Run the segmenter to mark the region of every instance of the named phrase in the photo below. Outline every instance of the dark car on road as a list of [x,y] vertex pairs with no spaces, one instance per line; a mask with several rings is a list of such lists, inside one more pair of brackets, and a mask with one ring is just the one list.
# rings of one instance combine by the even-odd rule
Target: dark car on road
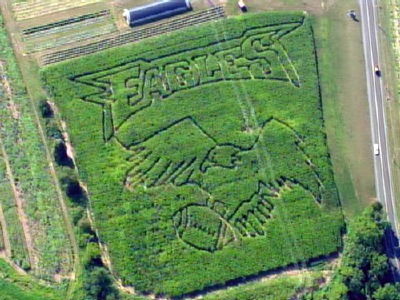
[[374,72],[379,78],[381,75],[381,71],[378,65],[375,65],[374,68]]

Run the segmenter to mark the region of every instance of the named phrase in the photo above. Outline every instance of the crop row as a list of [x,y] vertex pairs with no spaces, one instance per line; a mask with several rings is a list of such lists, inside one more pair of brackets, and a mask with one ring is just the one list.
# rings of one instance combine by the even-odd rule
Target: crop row
[[105,16],[110,16],[110,11],[108,10],[103,10],[101,11],[89,14],[80,15],[80,16],[70,18],[59,21],[38,26],[32,27],[22,30],[23,35],[25,36],[37,33],[37,32],[50,30],[57,27],[62,27],[75,23],[79,23],[83,22],[87,20],[94,19]]
[[191,28],[124,47],[47,67],[42,72],[43,79],[69,126],[71,139],[77,154],[76,160],[83,181],[87,184],[100,240],[108,246],[115,274],[140,292],[177,296],[291,264],[300,263],[337,251],[340,246],[342,219],[323,128],[313,36],[310,20],[301,13],[284,12],[247,15]]
[[14,3],[12,7],[16,20],[23,20],[62,11],[95,3],[103,1],[101,0],[71,0],[67,2],[58,0],[28,0],[30,1]]
[[[1,198],[0,198],[5,220],[7,227],[7,231],[10,242],[11,252],[11,258],[16,264],[22,268],[29,269],[30,267],[30,263],[26,247],[24,233],[21,226],[20,219],[17,213],[16,206],[14,200],[14,196],[11,185],[6,175],[6,169],[4,161],[0,155],[0,192]],[[0,111],[0,115],[3,117],[4,116]]]
[[225,17],[224,11],[222,7],[215,7],[200,12],[189,14],[183,17],[167,21],[162,23],[120,34],[117,36],[109,38],[96,42],[81,46],[55,52],[43,55],[40,59],[41,65],[46,65],[63,61],[69,59],[102,51],[111,48],[138,41],[147,38],[181,29],[187,27],[192,26],[219,19]]
[[[37,52],[45,50],[65,46],[71,44],[77,43],[85,40],[114,32],[117,30],[115,24],[111,23],[100,26],[96,26],[86,27],[84,31],[75,32],[77,33],[66,34],[60,37],[50,38],[42,41],[36,40],[29,40],[26,44],[26,52],[28,53]],[[88,25],[94,25],[93,23]]]
[[17,186],[23,202],[22,206],[29,225],[31,248],[29,253],[35,253],[35,266],[32,266],[34,274],[42,278],[50,280],[54,274],[68,275],[71,270],[71,246],[65,230],[61,211],[59,205],[56,189],[50,173],[48,162],[45,155],[44,147],[35,118],[34,109],[25,89],[21,75],[18,69],[14,54],[4,27],[0,27],[0,60],[7,62],[4,66],[4,71],[11,88],[12,94],[7,96],[0,108],[2,116],[0,134],[5,152]]
[[66,35],[71,31],[78,30],[84,30],[89,26],[91,26],[97,24],[100,26],[109,23],[110,17],[111,16],[101,16],[99,17],[85,20],[78,23],[73,23],[62,26],[56,27],[51,28],[46,30],[34,32],[34,33],[27,35],[24,38],[25,41],[33,39],[37,39],[43,37],[55,34],[59,34],[62,33]]
[[4,244],[4,236],[3,232],[4,228],[3,229],[0,223],[0,251],[4,250],[5,245]]

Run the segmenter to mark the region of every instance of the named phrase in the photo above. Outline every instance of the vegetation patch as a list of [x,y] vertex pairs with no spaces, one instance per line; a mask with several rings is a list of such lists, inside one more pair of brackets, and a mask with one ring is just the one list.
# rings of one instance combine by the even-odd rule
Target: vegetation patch
[[339,299],[348,300],[358,299],[363,300],[371,299],[376,300],[400,300],[400,284],[396,283],[394,267],[388,258],[397,255],[386,247],[388,239],[395,239],[393,231],[390,224],[387,220],[381,203],[376,202],[366,208],[363,213],[349,223],[348,230],[348,234],[345,239],[345,243],[344,250],[342,254],[339,267],[335,270],[331,282],[321,289],[317,290],[315,289],[307,291],[302,299],[307,300]]
[[2,300],[54,300],[63,298],[60,291],[54,288],[47,286],[41,285],[35,282],[33,278],[27,275],[19,274],[13,270],[11,266],[1,259],[0,260],[0,289],[1,293],[0,298]]
[[37,17],[66,10],[91,4],[103,1],[101,0],[72,0],[65,2],[58,0],[28,0],[24,2],[17,2],[13,3],[12,8],[16,20],[18,21]]
[[[1,197],[0,200],[3,210],[4,220],[7,225],[7,234],[9,238],[10,246],[10,252],[12,261],[22,268],[27,269],[31,268],[28,254],[26,247],[25,239],[24,234],[17,211],[14,199],[14,195],[12,190],[12,186],[9,181],[6,175],[6,168],[3,157],[0,154],[0,193]],[[4,230],[6,228],[1,228]]]
[[[0,84],[4,89],[4,95],[0,99],[0,198],[3,208],[11,245],[11,258],[20,266],[26,269],[31,268],[33,273],[40,278],[47,280],[54,280],[56,274],[62,278],[69,276],[72,269],[72,260],[71,245],[67,235],[55,185],[51,175],[38,125],[35,121],[35,113],[25,89],[22,78],[20,73],[0,14]],[[27,253],[30,258],[27,262]]]
[[53,35],[49,36],[44,39],[31,39],[25,43],[25,48],[28,54],[29,53],[41,51],[48,49],[65,46],[66,45],[76,43],[107,34],[117,31],[115,24],[108,22],[103,22],[103,24],[89,24],[86,28],[85,24],[81,24],[77,30],[73,30],[64,33],[60,36],[59,32]]
[[41,51],[48,49],[64,46],[73,43],[75,43],[117,31],[116,25],[112,22],[112,17],[109,10],[103,10],[90,14],[86,14],[38,26],[29,28],[22,30],[23,38],[25,45],[25,51],[29,53]]
[[292,264],[305,262],[337,251],[341,245],[342,218],[324,133],[313,34],[309,19],[303,13],[267,13],[232,18],[201,27],[191,28],[163,37],[45,68],[42,73],[45,84],[67,122],[77,156],[76,161],[83,181],[87,183],[90,199],[101,241],[107,245],[113,265],[113,271],[126,285],[133,285],[138,292],[178,296]]
[[81,26],[86,26],[93,23],[99,23],[104,21],[111,17],[110,10],[104,10],[97,12],[78,16],[43,25],[33,27],[22,30],[22,32],[25,38],[37,37],[37,36],[64,31],[65,30],[69,30],[76,27]]

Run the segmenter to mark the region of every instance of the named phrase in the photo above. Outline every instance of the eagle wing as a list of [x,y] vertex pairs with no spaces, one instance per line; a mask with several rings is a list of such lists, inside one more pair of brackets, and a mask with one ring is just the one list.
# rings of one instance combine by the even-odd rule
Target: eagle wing
[[215,147],[215,141],[188,117],[166,128],[161,130],[156,134],[144,141],[130,148],[132,155],[128,160],[133,164],[127,173],[126,180],[127,185],[131,187],[139,186],[150,187],[163,185],[171,183],[179,186],[186,183],[192,183],[199,179],[200,173],[200,166],[211,148]]

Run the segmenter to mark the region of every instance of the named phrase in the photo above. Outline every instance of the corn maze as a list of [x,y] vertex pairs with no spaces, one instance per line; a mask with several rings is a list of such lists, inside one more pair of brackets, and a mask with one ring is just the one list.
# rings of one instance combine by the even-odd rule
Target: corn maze
[[115,275],[139,292],[176,297],[241,278],[293,264],[303,264],[311,259],[337,252],[341,244],[342,218],[324,133],[313,35],[310,20],[302,13],[269,13],[242,16],[182,30],[165,37],[158,37],[136,44],[46,67],[41,72],[44,83],[68,122],[82,179],[87,183],[96,224],[102,241],[109,249]]
[[65,60],[99,52],[111,48],[138,41],[143,39],[181,29],[187,27],[196,25],[215,20],[226,17],[222,7],[218,6],[209,9],[194,13],[189,14],[183,17],[173,19],[154,25],[120,34],[119,35],[81,46],[59,51],[44,54],[39,59],[42,66],[63,61]]
[[29,1],[13,3],[12,8],[15,18],[18,21],[33,18],[70,9],[83,6],[90,4],[97,3],[104,0],[71,0],[67,1],[53,0],[27,0]]

